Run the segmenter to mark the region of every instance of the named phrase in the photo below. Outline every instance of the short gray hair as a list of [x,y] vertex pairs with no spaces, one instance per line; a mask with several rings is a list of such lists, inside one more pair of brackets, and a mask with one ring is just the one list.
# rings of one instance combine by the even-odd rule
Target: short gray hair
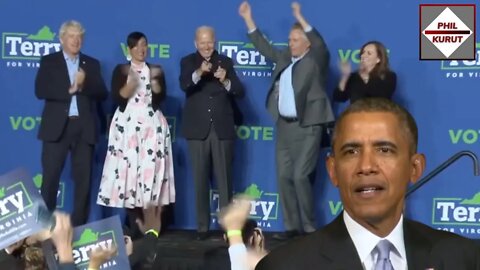
[[212,36],[214,40],[215,38],[215,31],[213,27],[205,25],[201,25],[203,26],[198,27],[195,32],[195,38],[196,40],[199,35],[199,34],[205,32],[209,32]]
[[81,34],[83,36],[85,32],[85,30],[81,24],[80,22],[74,20],[70,20],[65,22],[61,25],[59,32],[59,36],[60,38],[63,37],[68,28],[76,28]]

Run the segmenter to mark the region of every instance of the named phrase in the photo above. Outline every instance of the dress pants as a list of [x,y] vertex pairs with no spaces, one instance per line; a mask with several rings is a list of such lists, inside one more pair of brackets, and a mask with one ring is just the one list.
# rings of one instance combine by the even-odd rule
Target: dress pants
[[61,175],[69,150],[71,154],[71,162],[74,190],[72,221],[73,226],[83,225],[87,222],[89,211],[89,197],[91,185],[91,165],[94,146],[82,140],[82,127],[80,118],[74,117],[68,120],[63,133],[59,140],[55,142],[43,141],[42,154],[43,182],[41,189],[42,196],[49,210],[53,212],[56,208],[59,183]]
[[276,152],[276,161],[277,181],[284,220],[284,225],[287,231],[312,232],[316,230],[312,185],[315,177],[315,172],[318,161],[320,149],[321,136],[323,127],[320,125],[301,127],[298,120],[289,120],[279,117],[276,125],[277,129]]
[[233,158],[234,140],[220,140],[217,136],[212,122],[207,138],[203,140],[188,140],[188,144],[192,166],[192,170],[194,181],[196,199],[197,227],[197,232],[205,232],[209,230],[210,218],[210,185],[212,162],[213,164],[213,172],[216,180],[220,203],[220,208],[228,205],[232,196],[232,166]]

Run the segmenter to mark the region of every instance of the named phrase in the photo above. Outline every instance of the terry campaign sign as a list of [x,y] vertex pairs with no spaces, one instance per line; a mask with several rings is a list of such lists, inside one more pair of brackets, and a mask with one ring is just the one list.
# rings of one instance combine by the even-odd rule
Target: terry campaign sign
[[98,221],[74,228],[73,243],[72,245],[74,262],[78,269],[87,269],[89,261],[89,253],[96,248],[108,249],[114,246],[116,246],[118,250],[117,255],[105,263],[100,267],[101,269],[122,270],[130,269],[129,261],[126,252],[122,227],[118,216],[108,218]]
[[39,215],[46,206],[38,191],[33,184],[31,176],[23,169],[18,169],[0,176],[0,248],[4,248],[43,229],[47,225],[40,221]]

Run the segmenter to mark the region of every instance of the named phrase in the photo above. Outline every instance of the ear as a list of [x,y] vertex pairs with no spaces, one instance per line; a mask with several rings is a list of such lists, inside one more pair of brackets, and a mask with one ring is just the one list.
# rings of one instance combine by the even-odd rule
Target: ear
[[336,176],[335,167],[336,162],[335,157],[331,152],[327,157],[326,161],[326,165],[327,171],[329,175],[330,180],[335,187],[338,187],[338,180]]
[[426,160],[424,154],[419,153],[415,153],[411,158],[411,172],[410,179],[411,183],[414,183],[418,181],[422,175],[425,169],[426,164]]
[[196,41],[194,39],[194,45],[196,49],[198,49]]

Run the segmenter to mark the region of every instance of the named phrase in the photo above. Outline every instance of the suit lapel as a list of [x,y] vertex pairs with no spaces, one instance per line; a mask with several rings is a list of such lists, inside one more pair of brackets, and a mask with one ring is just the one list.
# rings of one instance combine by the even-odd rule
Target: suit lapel
[[[327,269],[349,269],[347,270],[363,269],[359,256],[352,240],[347,231],[343,218],[342,212],[334,221],[325,227],[321,236],[322,238],[317,241],[321,243],[319,246],[319,255],[328,258],[331,262],[331,267]],[[404,218],[404,241],[406,252],[408,269],[427,269],[429,266],[429,259],[432,246],[432,242],[418,229],[416,223]]]
[[63,55],[63,51],[60,51],[59,50],[57,59],[55,60],[58,64],[58,66],[59,70],[63,73],[62,78],[64,78],[66,85],[70,86],[70,77],[68,76],[68,72],[67,63],[65,60],[65,55]]
[[86,61],[84,56],[82,56],[84,55],[80,53],[79,56],[79,68],[83,69],[84,71],[85,73],[86,71]]
[[416,228],[417,225],[413,222],[407,219],[404,219],[404,240],[407,258],[408,269],[426,269],[429,263],[430,252],[432,248],[432,244],[430,240],[423,234],[418,230]]
[[353,242],[349,235],[343,219],[343,213],[341,213],[333,222],[326,226],[324,231],[325,233],[323,236],[325,240],[320,243],[322,243],[319,248],[320,255],[328,258],[332,263],[329,269],[362,270],[363,267]]

